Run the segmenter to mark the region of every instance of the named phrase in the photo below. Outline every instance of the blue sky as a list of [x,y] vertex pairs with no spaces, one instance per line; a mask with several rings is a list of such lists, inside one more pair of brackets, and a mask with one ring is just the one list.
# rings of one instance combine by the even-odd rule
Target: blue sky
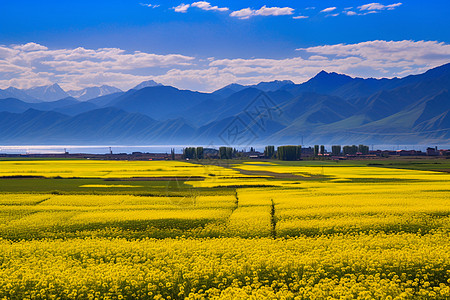
[[448,1],[357,0],[237,1],[71,1],[25,1],[1,0],[0,5],[0,89],[8,86],[27,87],[58,82],[64,89],[76,89],[88,86],[107,84],[127,89],[144,80],[152,79],[181,88],[210,91],[233,82],[247,84],[277,79],[290,79],[297,83],[305,81],[322,69],[365,77],[389,77],[413,74],[450,61],[450,5]]

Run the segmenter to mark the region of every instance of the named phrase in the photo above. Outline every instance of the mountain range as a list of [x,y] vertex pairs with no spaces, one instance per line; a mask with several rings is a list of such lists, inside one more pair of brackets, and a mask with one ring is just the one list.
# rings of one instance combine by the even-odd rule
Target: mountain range
[[325,144],[450,144],[450,63],[420,74],[394,79],[355,78],[345,75],[323,71],[300,85],[288,80],[267,82],[246,86],[233,83],[211,93],[182,90],[148,80],[125,92],[109,86],[87,88],[80,91],[64,91],[57,84],[24,90],[9,88],[0,91],[0,144],[100,144],[189,144],[246,146],[254,144],[306,144],[320,143]]
[[69,97],[72,97],[80,101],[85,101],[114,93],[123,92],[119,89],[111,86],[103,85],[99,87],[89,87],[79,90],[74,90],[64,91],[56,82],[55,84],[35,87],[27,89],[19,89],[12,87],[5,89],[0,89],[0,99],[11,98],[17,99],[29,103],[50,102]]

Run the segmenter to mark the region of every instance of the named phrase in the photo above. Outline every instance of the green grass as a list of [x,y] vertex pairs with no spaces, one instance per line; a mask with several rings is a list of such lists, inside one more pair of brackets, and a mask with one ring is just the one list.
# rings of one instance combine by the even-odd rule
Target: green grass
[[433,171],[450,172],[450,159],[429,157],[417,158],[413,159],[404,157],[400,157],[396,158],[377,159],[351,160],[338,161],[324,160],[316,160],[292,161],[266,160],[274,163],[286,166],[338,166],[342,167],[347,166],[367,166],[387,168],[396,168],[427,171]]
[[[137,194],[160,196],[159,195],[165,196],[172,195],[180,196],[192,194],[193,190],[192,186],[181,180],[163,181],[115,181],[100,179],[65,179],[43,178],[9,178],[11,179],[0,178],[0,193],[21,193],[64,194],[128,194],[132,195]],[[219,194],[234,194],[234,188],[217,188],[213,189],[207,188],[196,188],[195,192],[202,195]],[[100,188],[98,187],[80,187],[84,185],[118,185],[137,186],[135,187]]]
[[77,158],[69,157],[71,158],[57,157],[53,157],[49,158],[43,157],[22,157],[19,156],[15,157],[0,157],[0,161],[36,161],[55,160],[86,160],[81,158]]

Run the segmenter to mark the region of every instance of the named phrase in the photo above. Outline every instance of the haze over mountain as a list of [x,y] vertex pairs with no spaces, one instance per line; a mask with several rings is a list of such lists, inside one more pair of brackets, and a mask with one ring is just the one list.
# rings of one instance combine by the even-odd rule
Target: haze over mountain
[[79,90],[73,90],[67,91],[67,94],[81,101],[85,101],[99,97],[119,92],[123,92],[119,89],[111,86],[103,85],[99,87],[90,87]]
[[162,86],[163,85],[152,80],[147,80],[149,81],[145,81],[139,84],[132,89],[137,90],[139,90],[148,87]]
[[120,89],[110,86],[90,87],[79,90],[74,90],[64,91],[56,82],[55,84],[35,87],[27,89],[20,89],[12,87],[4,89],[0,89],[0,99],[13,98],[30,103],[49,102],[58,100],[69,97],[72,97],[80,101],[85,101],[107,95],[122,92]]
[[[364,143],[377,144],[403,144],[450,143],[450,63],[421,74],[391,79],[353,78],[343,74],[321,72],[301,85],[287,81],[265,82],[250,86],[235,84],[229,85],[212,93],[203,93],[163,86],[154,82],[145,82],[126,92],[117,92],[82,102],[72,98],[36,103],[26,102],[10,96],[6,99],[0,99],[0,144],[48,143],[119,144],[127,143],[132,144],[190,144],[247,146],[251,144],[301,144],[302,138],[305,144],[319,143],[326,144]],[[34,89],[33,97],[61,93],[56,85],[52,88]],[[20,90],[6,89],[0,95],[22,95]]]
[[34,87],[29,89],[24,90],[25,93],[31,97],[38,100],[45,101],[53,101],[61,99],[69,96],[69,94],[64,91],[56,82],[55,84],[51,85]]
[[30,96],[25,92],[22,90],[13,87],[9,87],[5,89],[0,89],[0,99],[13,98],[22,100],[30,103],[41,102],[41,101]]

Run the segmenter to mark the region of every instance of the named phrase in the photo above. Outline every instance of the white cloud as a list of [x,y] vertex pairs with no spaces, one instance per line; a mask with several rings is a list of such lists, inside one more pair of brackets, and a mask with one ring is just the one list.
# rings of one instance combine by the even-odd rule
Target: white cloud
[[181,4],[177,6],[172,8],[175,12],[186,13],[190,6],[190,4]]
[[209,2],[203,1],[199,1],[191,4],[185,4],[183,3],[177,6],[172,8],[175,12],[186,13],[190,7],[196,7],[206,11],[227,11],[230,9],[226,7],[224,7],[212,6]]
[[240,19],[247,19],[254,16],[274,16],[291,15],[294,13],[294,9],[289,7],[268,7],[264,5],[264,6],[257,10],[254,10],[250,8],[245,8],[237,11],[233,11],[230,15],[230,16],[239,18]]
[[402,3],[397,3],[388,5],[384,5],[379,3],[371,3],[363,5],[362,5],[357,8],[361,11],[368,11],[387,10],[392,10],[402,5]]
[[301,15],[299,16],[294,16],[293,19],[305,19],[310,17]]
[[48,48],[39,44],[33,42],[29,42],[29,43],[21,45],[17,45],[13,47],[15,49],[25,51],[34,51],[43,50],[47,50]]
[[49,49],[40,45],[33,47],[40,50],[27,51],[28,47],[0,45],[0,88],[11,86],[28,87],[58,82],[64,89],[79,89],[87,86],[107,84],[127,89],[142,81],[152,79],[159,82],[181,88],[207,91],[211,91],[233,82],[248,84],[279,79],[288,79],[300,83],[312,77],[323,69],[330,72],[337,72],[360,77],[394,77],[420,73],[430,68],[450,62],[450,44],[433,41],[390,41],[377,40],[351,44],[324,45],[297,49],[297,55],[281,59],[262,58],[246,59],[238,58],[218,59],[211,57],[197,58],[176,54],[163,55],[141,52],[129,52],[116,48],[87,49],[82,47],[74,49]]
[[394,3],[396,4],[387,5],[386,7],[388,10],[392,10],[402,5],[402,3]]
[[353,58],[360,61],[352,64],[342,64],[341,68],[348,72],[359,69],[366,69],[371,71],[372,73],[389,74],[385,76],[401,76],[405,70],[409,70],[409,74],[414,73],[417,71],[447,63],[450,59],[450,45],[433,41],[412,41],[408,40],[400,41],[390,41],[377,40],[353,44],[343,44],[329,45],[297,49],[304,52],[329,57],[331,61],[338,62],[343,59]]
[[255,10],[253,10],[249,8],[245,8],[237,11],[233,11],[230,15],[230,16],[235,17],[242,19],[246,19],[250,18],[250,17],[255,15]]
[[331,12],[337,9],[337,7],[329,7],[327,8],[326,8],[320,11],[321,12],[328,13],[326,12]]
[[370,3],[368,4],[362,5],[357,7],[357,8],[360,12],[358,13],[354,11],[351,11],[352,7],[346,8],[344,9],[343,14],[350,16],[358,15],[363,16],[361,15],[375,14],[380,12],[384,10],[393,10],[398,7],[402,5],[402,3],[397,3],[388,5],[384,5],[379,3]]
[[203,10],[210,11],[227,11],[230,9],[226,7],[210,6],[212,5],[208,2],[204,1],[198,1],[200,2],[195,2],[191,4],[191,7],[197,7]]
[[287,15],[291,15],[294,13],[294,9],[289,7],[267,7],[264,5],[263,7],[256,11],[256,15],[265,16],[276,16]]
[[367,77],[394,77],[420,73],[427,69],[447,63],[450,59],[450,45],[433,41],[409,41],[372,41],[353,44],[346,44],[328,45],[298,49],[301,56],[283,59],[268,59],[264,58],[254,59],[228,59],[216,60],[210,63],[210,68],[217,68],[215,74],[229,74],[235,76],[238,82],[247,82],[253,79],[264,77],[264,81],[280,78],[290,79],[298,83],[302,82],[310,78],[323,69],[332,72],[346,73],[352,76]]
[[156,8],[161,6],[157,4],[152,4],[140,3],[141,6],[143,6],[151,8]]
[[371,4],[366,4],[358,7],[359,10],[381,10],[385,8],[385,6],[379,3],[369,3]]
[[[248,19],[254,16],[277,16],[290,15],[294,14],[295,9],[288,7],[268,7],[265,5],[260,8],[261,9],[244,8],[236,11],[232,11],[230,14],[231,17],[236,17],[240,19]],[[229,11],[229,7],[224,7],[212,6],[209,2],[205,1],[200,1],[190,4],[185,4],[183,3],[177,6],[172,8],[175,12],[186,13],[190,7],[196,7],[206,11]],[[302,16],[298,18],[303,18]]]
[[[178,54],[172,54],[162,55],[137,51],[131,52],[116,48],[87,49],[82,47],[71,49],[51,49],[35,43],[29,43],[24,45],[0,46],[0,84],[4,87],[12,85],[19,87],[29,87],[39,83],[57,82],[67,86],[71,85],[75,88],[83,87],[84,83],[78,79],[100,73],[108,76],[135,77],[139,70],[151,68],[167,69],[176,66],[190,66],[195,58]],[[117,87],[127,88],[129,83],[123,80]],[[99,82],[99,84],[111,84],[111,82]],[[65,78],[70,78],[70,81],[60,81]]]

